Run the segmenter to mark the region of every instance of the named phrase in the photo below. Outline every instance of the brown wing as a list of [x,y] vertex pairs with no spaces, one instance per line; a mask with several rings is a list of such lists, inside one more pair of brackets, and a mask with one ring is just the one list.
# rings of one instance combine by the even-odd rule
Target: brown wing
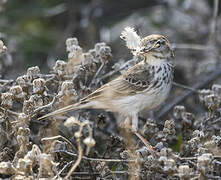
[[150,85],[153,80],[154,76],[154,71],[153,66],[145,64],[142,63],[144,62],[141,62],[133,67],[123,74],[119,80],[117,79],[111,82],[110,83],[111,86],[113,90],[126,95],[137,94],[142,92],[149,88]]
[[105,99],[103,98],[110,99],[119,98],[118,94],[122,97],[123,96],[125,96],[137,94],[142,92],[149,88],[150,85],[153,80],[154,76],[154,70],[151,65],[144,65],[142,62],[134,66],[119,77],[104,85],[86,97],[81,100],[82,103],[85,103],[91,100],[100,98]]

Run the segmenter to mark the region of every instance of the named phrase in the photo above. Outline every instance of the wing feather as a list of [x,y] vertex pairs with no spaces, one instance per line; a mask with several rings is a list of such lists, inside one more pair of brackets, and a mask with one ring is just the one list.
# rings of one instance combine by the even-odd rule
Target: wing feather
[[140,93],[141,93],[146,90],[150,87],[154,79],[154,70],[153,66],[144,64],[141,61],[140,63],[134,66],[119,77],[104,85],[86,97],[81,100],[81,102],[96,99],[112,98],[119,98],[119,94],[122,98],[123,96],[134,95]]

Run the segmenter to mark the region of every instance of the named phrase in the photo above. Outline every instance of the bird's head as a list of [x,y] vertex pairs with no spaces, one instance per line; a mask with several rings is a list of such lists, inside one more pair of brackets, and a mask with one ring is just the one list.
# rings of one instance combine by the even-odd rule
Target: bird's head
[[174,54],[170,44],[167,38],[161,35],[155,34],[147,36],[141,40],[141,47],[139,52],[137,53],[141,56],[151,57],[161,59],[170,59],[174,57]]

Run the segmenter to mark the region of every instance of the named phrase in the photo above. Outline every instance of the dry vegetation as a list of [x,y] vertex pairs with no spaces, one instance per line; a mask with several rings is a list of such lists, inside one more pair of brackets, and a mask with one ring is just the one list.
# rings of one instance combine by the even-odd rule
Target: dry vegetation
[[[121,73],[136,63],[136,59],[125,61],[121,55],[130,52],[120,48],[123,44],[113,43],[113,48],[102,42],[96,43],[92,49],[86,50],[80,46],[77,38],[67,38],[66,43],[66,48],[68,55],[68,61],[57,60],[48,74],[42,74],[38,66],[28,68],[26,73],[12,80],[0,79],[1,104],[0,109],[0,179],[11,179],[15,180],[26,179],[114,179],[174,179],[188,180],[199,179],[221,179],[221,90],[221,74],[220,53],[221,39],[219,35],[221,31],[221,20],[218,15],[219,0],[214,0],[212,8],[203,0],[182,2],[167,0],[165,6],[157,6],[149,10],[151,15],[145,16],[141,13],[134,13],[115,26],[109,29],[110,34],[115,33],[122,29],[123,24],[131,26],[136,25],[145,35],[154,32],[160,32],[168,36],[174,47],[176,68],[175,75],[175,81],[182,84],[190,84],[186,87],[175,83],[169,98],[161,107],[154,112],[150,113],[145,112],[140,115],[139,132],[153,145],[159,156],[152,155],[140,139],[118,127],[115,117],[112,113],[96,110],[84,110],[40,121],[37,118],[47,113],[71,103],[76,102]],[[0,69],[3,74],[12,63],[11,51],[0,41]],[[121,33],[117,33],[118,39]],[[112,53],[112,48],[116,54]]]

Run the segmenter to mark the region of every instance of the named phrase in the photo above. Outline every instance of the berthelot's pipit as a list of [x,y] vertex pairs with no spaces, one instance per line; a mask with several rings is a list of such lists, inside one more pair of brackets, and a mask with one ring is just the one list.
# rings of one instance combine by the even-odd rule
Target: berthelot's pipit
[[135,54],[143,60],[132,67],[120,76],[119,77],[104,85],[78,102],[57,110],[44,116],[38,119],[42,119],[53,116],[63,113],[81,109],[102,109],[118,113],[126,119],[129,119],[132,124],[132,130],[136,132],[138,128],[138,113],[144,110],[148,111],[153,109],[160,105],[167,97],[172,85],[173,73],[173,67],[172,60],[174,56],[173,51],[169,42],[167,38],[161,35],[154,34],[146,37],[140,40],[140,45],[139,51]]

